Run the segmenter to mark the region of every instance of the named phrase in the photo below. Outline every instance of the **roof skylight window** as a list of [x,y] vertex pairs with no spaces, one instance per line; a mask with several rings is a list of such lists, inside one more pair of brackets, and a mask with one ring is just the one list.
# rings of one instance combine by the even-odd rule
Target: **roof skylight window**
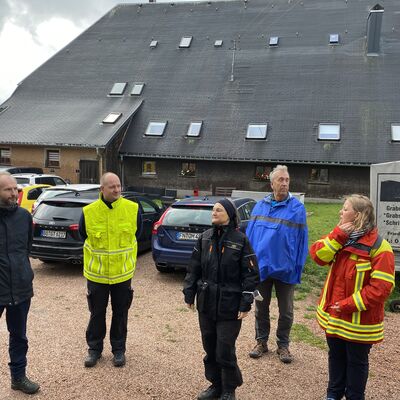
[[223,43],[223,40],[217,40],[214,42],[214,46],[217,47],[222,47]]
[[247,129],[246,138],[247,139],[266,139],[267,131],[268,124],[249,124]]
[[340,124],[330,124],[321,123],[319,126],[318,139],[321,140],[340,140]]
[[150,44],[150,47],[153,48],[157,47],[158,43],[158,41],[156,40],[152,40]]
[[188,129],[186,136],[189,137],[199,137],[200,135],[201,130],[203,122],[201,121],[197,121],[199,122],[191,122]]
[[105,119],[103,119],[102,123],[107,124],[115,124],[119,119],[122,115],[122,113],[111,112]]
[[130,95],[133,96],[137,95],[141,95],[142,92],[145,85],[144,83],[135,83],[132,88]]
[[180,40],[179,48],[189,48],[191,44],[192,38],[192,36],[187,36],[189,37],[182,37],[181,42]]
[[123,95],[124,92],[126,88],[127,84],[126,82],[121,82],[123,83],[114,83],[114,84],[109,94],[110,95]]
[[274,47],[278,46],[279,41],[279,37],[275,36],[271,36],[269,42],[269,46]]
[[391,129],[392,141],[400,141],[400,123],[396,123],[398,124],[393,124],[391,125]]
[[163,122],[157,122],[151,121],[149,123],[145,133],[145,136],[163,136],[165,129],[167,125],[167,121]]
[[339,34],[330,34],[330,44],[338,44],[339,42]]

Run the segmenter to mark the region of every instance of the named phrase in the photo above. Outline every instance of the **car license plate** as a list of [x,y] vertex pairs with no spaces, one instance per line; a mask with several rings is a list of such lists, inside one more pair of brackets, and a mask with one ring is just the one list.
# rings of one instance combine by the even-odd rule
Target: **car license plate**
[[186,232],[178,232],[177,235],[177,239],[180,240],[196,240],[200,237],[200,233]]
[[66,238],[66,231],[61,231],[47,230],[43,230],[41,231],[41,235],[42,237],[53,238],[59,238],[63,239]]

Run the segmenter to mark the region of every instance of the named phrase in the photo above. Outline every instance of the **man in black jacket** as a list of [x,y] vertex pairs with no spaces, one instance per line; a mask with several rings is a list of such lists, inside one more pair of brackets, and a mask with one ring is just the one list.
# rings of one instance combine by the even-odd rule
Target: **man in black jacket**
[[30,213],[17,205],[18,192],[16,180],[7,172],[0,172],[0,317],[6,310],[6,321],[9,334],[9,345],[11,380],[11,388],[29,394],[35,394],[39,389],[39,385],[27,378],[25,373],[27,362],[26,356],[28,348],[28,341],[26,335],[27,318],[33,291],[33,272],[29,260],[29,252],[32,235],[32,219]]

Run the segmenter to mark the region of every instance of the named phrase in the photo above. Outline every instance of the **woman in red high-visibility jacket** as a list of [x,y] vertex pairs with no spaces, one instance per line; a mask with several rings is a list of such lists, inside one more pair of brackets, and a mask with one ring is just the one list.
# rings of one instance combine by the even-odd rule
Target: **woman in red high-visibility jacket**
[[388,242],[379,236],[376,228],[373,205],[367,197],[360,195],[351,195],[346,200],[339,214],[340,219],[336,227],[325,237],[315,242],[310,249],[310,255],[317,264],[330,267],[320,298],[317,310],[317,321],[326,332],[326,337],[329,349],[329,381],[327,391],[327,400],[339,400],[345,395],[347,400],[364,400],[364,394],[368,376],[368,357],[372,345],[383,340],[384,303],[394,286],[394,257],[392,249]]

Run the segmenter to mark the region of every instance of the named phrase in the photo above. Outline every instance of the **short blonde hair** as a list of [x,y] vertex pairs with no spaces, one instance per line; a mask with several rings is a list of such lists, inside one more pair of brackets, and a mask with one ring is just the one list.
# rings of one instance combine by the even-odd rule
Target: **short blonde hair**
[[276,174],[281,171],[285,172],[289,174],[288,169],[289,168],[285,165],[277,165],[270,173],[269,177],[271,182],[272,182]]
[[353,208],[358,214],[356,217],[354,222],[355,230],[364,230],[369,231],[373,229],[376,225],[374,208],[372,203],[369,198],[363,195],[357,194],[353,194],[344,199],[350,202]]

